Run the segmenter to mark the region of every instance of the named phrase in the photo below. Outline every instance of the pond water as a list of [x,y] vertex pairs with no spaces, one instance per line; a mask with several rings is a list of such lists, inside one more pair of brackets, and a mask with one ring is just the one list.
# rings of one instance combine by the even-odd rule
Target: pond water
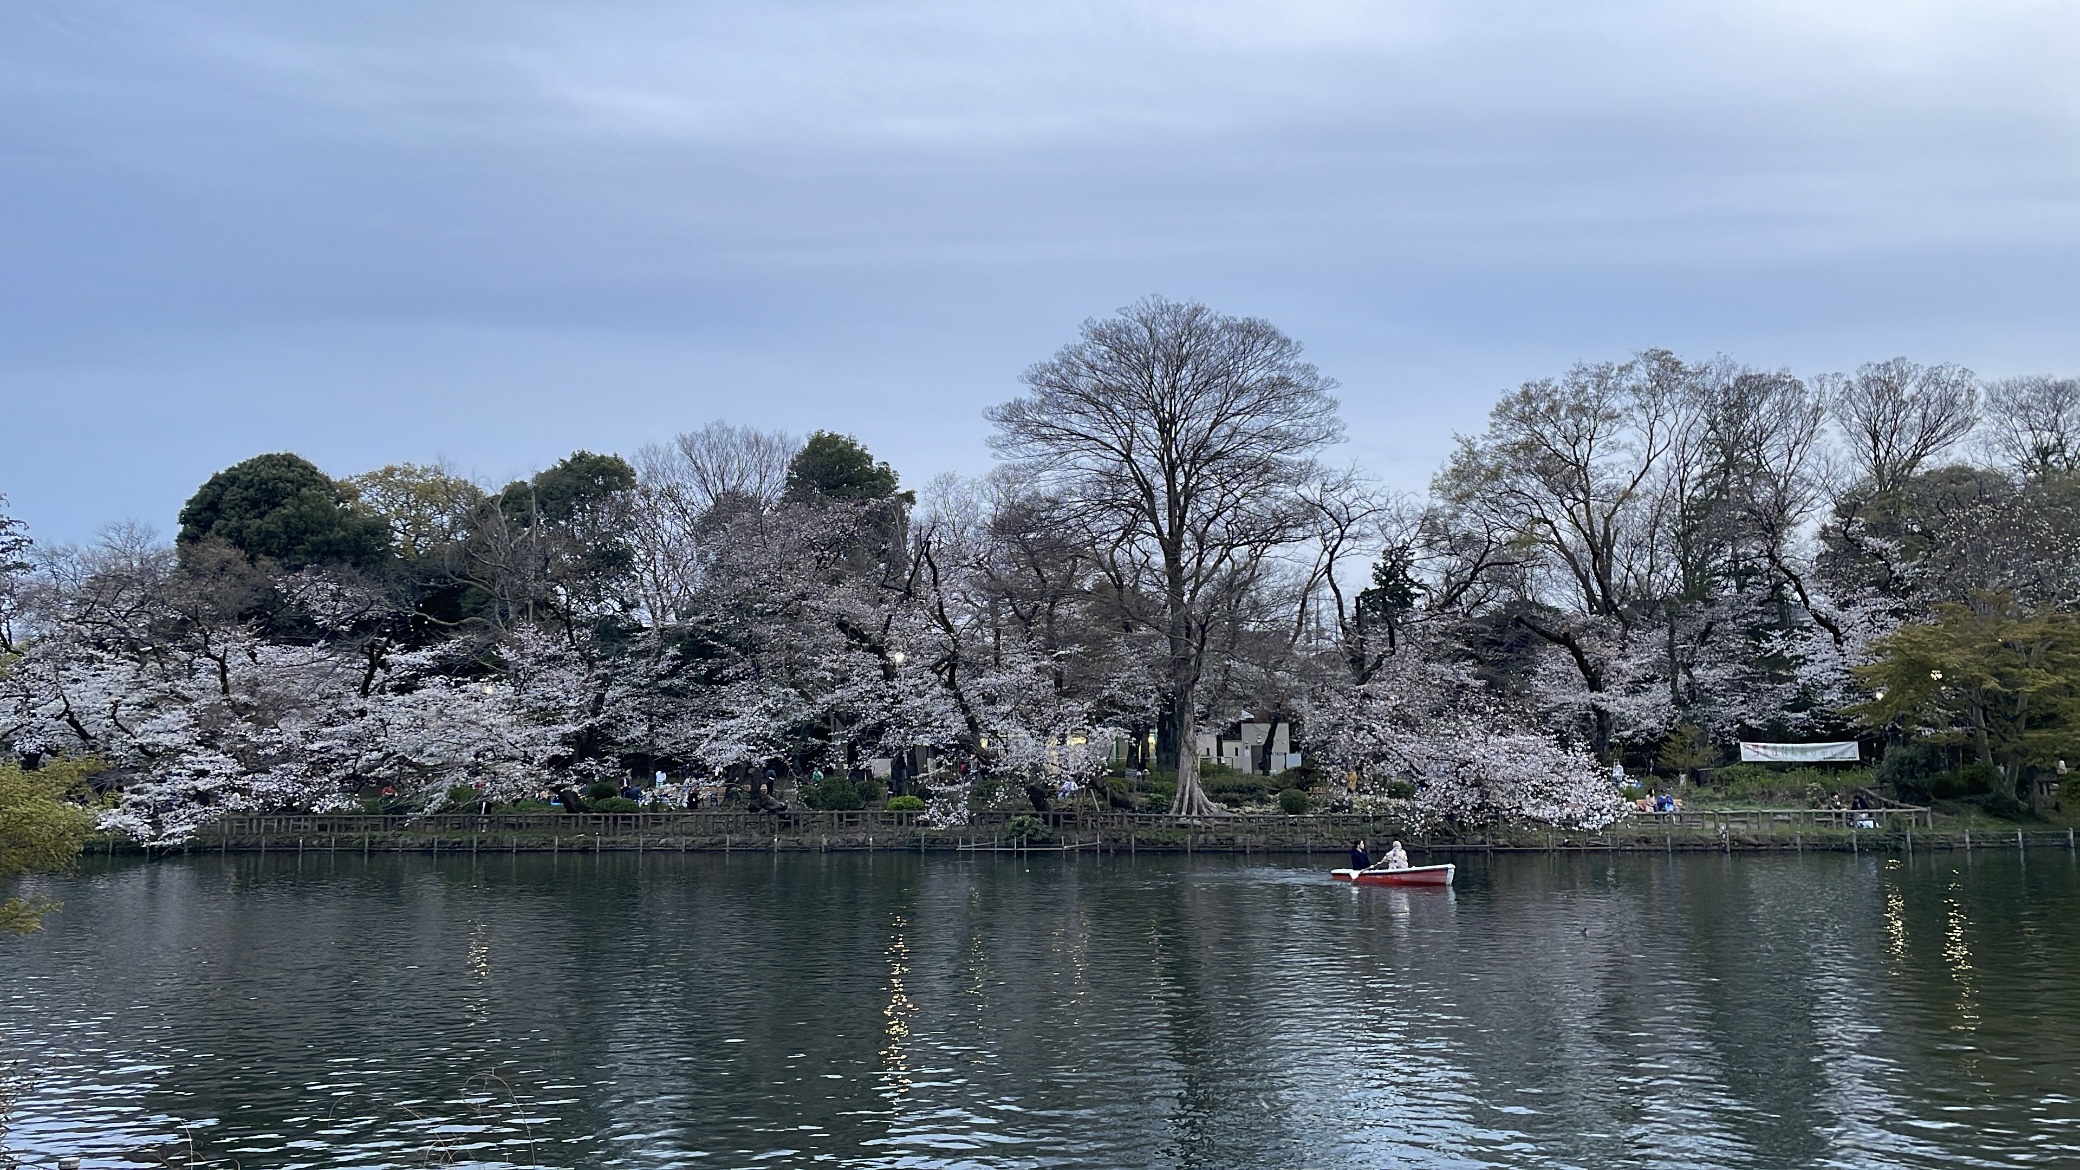
[[1927,855],[1536,855],[1464,859],[1453,891],[1355,889],[1325,880],[1328,859],[859,855],[361,857],[320,853],[101,864],[48,887],[67,904],[40,936],[0,942],[0,1047],[28,1076],[4,1147],[39,1161],[77,1152],[92,1166],[956,1167],[1561,1167],[2080,1165],[2080,865],[2064,851]]

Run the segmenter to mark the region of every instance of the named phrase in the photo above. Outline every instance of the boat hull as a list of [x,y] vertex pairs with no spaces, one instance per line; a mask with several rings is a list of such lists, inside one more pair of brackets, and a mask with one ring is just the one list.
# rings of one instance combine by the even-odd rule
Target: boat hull
[[1331,872],[1331,879],[1361,885],[1400,886],[1448,886],[1452,884],[1456,867],[1450,863],[1394,870],[1372,869],[1360,871],[1338,869]]

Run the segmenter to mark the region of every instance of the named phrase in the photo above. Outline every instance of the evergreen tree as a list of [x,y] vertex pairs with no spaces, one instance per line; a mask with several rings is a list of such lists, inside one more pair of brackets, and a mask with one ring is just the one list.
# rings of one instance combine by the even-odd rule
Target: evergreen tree
[[269,559],[290,568],[337,563],[372,569],[389,555],[390,535],[386,522],[357,505],[353,491],[327,477],[314,464],[292,453],[277,453],[253,457],[213,475],[182,508],[177,543],[184,555],[202,542],[219,539],[252,559]]

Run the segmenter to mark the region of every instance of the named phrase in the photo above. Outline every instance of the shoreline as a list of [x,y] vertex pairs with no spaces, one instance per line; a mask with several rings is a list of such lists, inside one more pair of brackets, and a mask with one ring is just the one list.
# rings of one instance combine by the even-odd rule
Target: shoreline
[[1353,839],[1402,839],[1413,854],[1634,852],[1745,853],[1833,852],[1907,854],[1914,851],[2057,850],[2080,855],[2074,829],[2050,825],[1930,826],[1926,813],[1892,817],[1869,829],[1830,824],[1828,810],[1736,810],[1632,818],[1595,830],[1500,826],[1478,831],[1420,831],[1387,816],[1296,816],[1244,814],[1194,821],[1138,814],[983,814],[970,825],[937,827],[920,824],[915,814],[807,812],[493,815],[437,814],[417,818],[371,815],[303,815],[224,818],[181,845],[145,847],[121,835],[98,834],[85,850],[92,856],[278,852],[475,854],[496,853],[892,852],[982,854],[1219,854],[1341,855]]

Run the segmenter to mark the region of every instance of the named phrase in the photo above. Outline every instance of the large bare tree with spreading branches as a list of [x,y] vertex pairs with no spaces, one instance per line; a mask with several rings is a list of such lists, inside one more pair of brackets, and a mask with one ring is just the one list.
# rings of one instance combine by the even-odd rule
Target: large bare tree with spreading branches
[[1977,381],[1970,370],[1952,364],[1922,365],[1902,357],[1864,365],[1852,375],[1828,375],[1820,379],[1831,410],[1846,439],[1850,459],[1877,493],[1896,490],[1933,460],[1968,436],[1976,425],[1979,395]]
[[1220,812],[1199,781],[1197,689],[1205,669],[1209,640],[1237,592],[1250,590],[1266,570],[1269,553],[1305,534],[1308,514],[1301,492],[1315,472],[1314,456],[1343,435],[1333,382],[1301,358],[1301,345],[1264,320],[1223,315],[1201,304],[1150,297],[1109,318],[1085,321],[1080,337],[1022,375],[1028,393],[986,412],[996,429],[991,445],[1042,481],[1095,536],[1099,566],[1119,598],[1123,624],[1156,633],[1164,652],[1164,721],[1158,756],[1176,765],[1175,815],[1204,816]]

